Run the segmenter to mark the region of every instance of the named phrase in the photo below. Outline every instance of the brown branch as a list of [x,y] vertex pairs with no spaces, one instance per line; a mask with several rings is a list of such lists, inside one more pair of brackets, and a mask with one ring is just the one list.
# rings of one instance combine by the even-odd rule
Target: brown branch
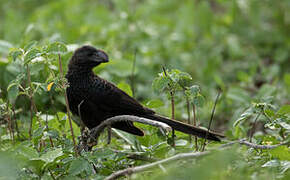
[[154,162],[155,163],[152,163],[140,166],[129,168],[112,173],[111,175],[105,178],[105,180],[113,180],[125,175],[129,175],[135,173],[142,172],[147,170],[165,163],[168,163],[174,161],[186,159],[200,157],[209,154],[209,152],[198,152],[194,153],[183,153],[173,156],[169,158]]
[[99,125],[91,130],[90,136],[92,139],[91,141],[89,138],[89,146],[91,147],[98,144],[98,138],[103,130],[106,128],[104,127],[110,126],[116,122],[127,121],[137,122],[150,125],[153,126],[159,127],[166,131],[170,131],[172,130],[171,127],[164,123],[156,121],[151,120],[146,118],[128,115],[119,115],[121,116],[116,116],[109,118],[104,121]]
[[249,142],[244,139],[240,139],[242,140],[232,141],[231,141],[227,143],[220,146],[219,148],[223,148],[231,146],[235,144],[238,144],[247,146],[251,148],[258,149],[273,149],[283,145],[289,145],[290,143],[290,142],[284,142],[279,144],[271,145],[262,145],[256,144]]
[[286,142],[274,145],[260,145],[256,144],[243,140],[239,140],[238,143],[242,145],[245,145],[252,148],[257,149],[273,149],[283,145],[289,145],[290,143],[290,142]]

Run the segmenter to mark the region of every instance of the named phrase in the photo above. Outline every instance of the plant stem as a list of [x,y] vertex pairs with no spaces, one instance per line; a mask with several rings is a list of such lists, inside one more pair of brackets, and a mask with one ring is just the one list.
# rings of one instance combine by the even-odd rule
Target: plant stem
[[[171,119],[173,119],[174,121],[175,117],[175,103],[174,96],[174,92],[169,83],[168,85],[170,89],[171,105]],[[176,130],[172,129],[172,138],[173,142],[172,146],[175,147],[175,131]],[[164,72],[165,76],[169,77],[167,74],[165,67],[164,66],[162,67]]]
[[[64,91],[66,106],[67,114],[69,121],[70,129],[72,137],[74,147],[75,155],[78,156],[77,150],[77,146],[76,143],[73,129],[72,125],[72,121],[70,115],[69,105],[67,95],[66,90]],[[63,70],[62,66],[61,57],[59,53],[58,55],[59,67],[61,79],[63,79]],[[65,90],[65,85],[63,82],[62,86]]]
[[202,149],[202,151],[204,151],[206,144],[206,140],[208,136],[211,126],[213,119],[216,106],[220,95],[220,91],[218,91],[218,94],[215,101],[213,109],[211,114],[211,118],[208,126],[208,130],[205,137]]
[[[193,125],[196,126],[197,125],[196,118],[196,107],[194,103],[193,106]],[[197,152],[198,150],[198,140],[196,136],[195,137],[195,146]]]
[[[190,119],[191,118],[190,115],[190,106],[189,99],[186,95],[187,112],[188,117],[187,115],[188,120],[187,118],[188,124],[191,124]],[[192,140],[191,135],[189,135],[189,141],[191,144]]]

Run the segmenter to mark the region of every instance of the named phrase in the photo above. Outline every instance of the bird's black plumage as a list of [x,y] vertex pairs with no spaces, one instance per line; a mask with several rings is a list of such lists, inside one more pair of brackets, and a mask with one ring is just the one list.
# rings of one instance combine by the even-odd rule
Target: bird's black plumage
[[[119,115],[133,115],[150,119],[166,123],[174,129],[182,132],[211,140],[219,141],[222,135],[212,132],[207,133],[207,130],[196,127],[164,117],[157,115],[154,111],[143,106],[133,98],[126,94],[125,92],[118,88],[113,84],[99,77],[93,73],[92,69],[102,63],[109,62],[108,56],[105,52],[98,50],[91,46],[83,46],[75,51],[68,65],[68,71],[66,75],[69,85],[67,89],[67,93],[70,109],[74,114],[79,115],[79,109],[80,111],[82,120],[87,127],[91,129],[99,125],[103,121],[108,118]],[[120,122],[113,125],[113,127],[135,135],[143,136],[144,134],[142,130],[134,126],[132,122]]]

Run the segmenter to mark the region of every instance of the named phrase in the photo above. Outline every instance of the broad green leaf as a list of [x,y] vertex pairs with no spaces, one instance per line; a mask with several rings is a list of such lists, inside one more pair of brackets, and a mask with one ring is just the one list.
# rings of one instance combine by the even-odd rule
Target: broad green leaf
[[130,96],[132,97],[133,94],[131,89],[130,85],[124,82],[121,82],[116,86],[125,92]]
[[78,158],[74,160],[73,160],[68,171],[69,175],[77,175],[81,173],[85,170],[89,168],[91,168],[89,162],[86,160],[82,158]]
[[25,54],[24,59],[24,63],[26,64],[28,63],[35,58],[41,56],[42,54],[40,50],[34,48],[30,50]]
[[269,151],[270,153],[273,157],[273,158],[277,158],[281,160],[286,160],[290,161],[290,151],[288,147],[284,146],[279,146],[279,147],[272,149]]
[[152,100],[151,100],[146,103],[146,107],[151,108],[157,108],[163,106],[164,106],[163,100],[162,102],[160,99],[154,99]]
[[112,129],[116,134],[124,140],[131,145],[132,145],[134,146],[136,141],[137,141],[136,137],[130,134],[123,131],[118,130],[116,129]]
[[9,53],[9,57],[11,57],[14,62],[20,55],[23,55],[23,50],[22,50],[18,48],[15,48],[11,49]]
[[23,49],[24,49],[25,52],[31,50],[37,43],[37,41],[30,41],[32,42],[28,42]]
[[169,85],[170,81],[168,77],[162,76],[164,77],[158,77],[154,79],[152,84],[153,90],[157,92],[161,92],[168,88],[168,83]]
[[290,114],[290,105],[285,105],[281,107],[277,113],[282,115],[286,114]]
[[280,164],[281,163],[277,160],[271,160],[262,165],[262,167],[278,167]]
[[10,84],[8,88],[8,98],[11,103],[14,103],[15,102],[17,97],[19,94],[19,89],[17,84],[16,83],[14,84]]
[[36,158],[38,157],[38,153],[37,152],[34,148],[25,146],[19,146],[17,150],[17,152],[21,155],[22,155],[28,159]]
[[67,48],[65,44],[60,42],[55,42],[53,43],[48,45],[47,49],[47,53],[52,54],[63,54],[67,52]]
[[62,149],[60,148],[56,148],[58,149],[51,150],[42,155],[42,156],[38,158],[34,158],[33,160],[41,160],[47,163],[51,163],[52,162],[57,158],[63,155]]
[[235,121],[233,125],[234,127],[238,126],[241,122],[247,119],[253,115],[254,115],[254,113],[253,108],[249,108],[239,116],[241,117],[239,118]]

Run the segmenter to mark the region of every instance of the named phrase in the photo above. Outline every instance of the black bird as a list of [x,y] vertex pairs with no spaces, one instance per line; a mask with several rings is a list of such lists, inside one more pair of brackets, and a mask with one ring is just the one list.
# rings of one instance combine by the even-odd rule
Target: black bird
[[[154,111],[143,106],[138,102],[113,84],[95,75],[92,69],[102,63],[105,63],[109,61],[108,55],[103,51],[90,46],[82,46],[75,51],[68,65],[68,71],[66,75],[69,85],[67,88],[67,93],[70,109],[72,113],[79,116],[79,109],[83,123],[90,129],[95,127],[108,118],[119,115],[133,115],[159,121],[167,124],[174,129],[182,132],[211,140],[220,141],[219,137],[223,137],[223,136],[213,132],[209,132],[207,136],[207,130],[196,127],[158,115]],[[142,136],[144,135],[143,131],[136,127],[135,127],[133,123],[128,121],[129,122],[119,122],[112,125],[112,127],[135,135]]]

